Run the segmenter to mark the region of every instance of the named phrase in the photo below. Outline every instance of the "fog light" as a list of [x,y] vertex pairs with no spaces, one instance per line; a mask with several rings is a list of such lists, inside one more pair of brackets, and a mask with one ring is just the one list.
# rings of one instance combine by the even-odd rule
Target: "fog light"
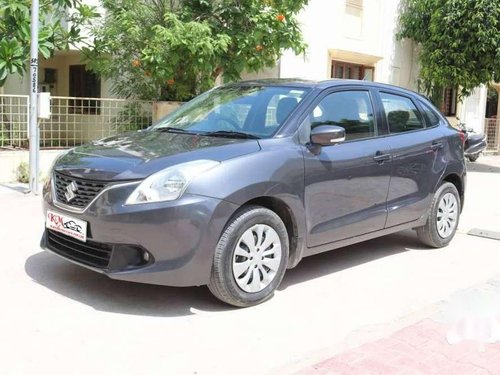
[[140,266],[143,262],[143,254],[146,252],[141,248],[134,245],[116,244],[114,246],[109,266],[110,270],[119,270]]

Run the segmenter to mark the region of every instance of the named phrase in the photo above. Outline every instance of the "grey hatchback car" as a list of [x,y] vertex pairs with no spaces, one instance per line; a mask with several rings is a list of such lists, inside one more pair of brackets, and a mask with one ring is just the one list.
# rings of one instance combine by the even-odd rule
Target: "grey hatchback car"
[[446,246],[454,236],[463,204],[466,174],[462,133],[455,130],[427,99],[416,93],[396,87],[368,82],[337,80],[318,82],[291,80],[265,80],[226,85],[209,91],[192,100],[148,129],[107,138],[71,149],[56,160],[44,190],[44,207],[46,226],[41,242],[43,248],[70,261],[119,280],[174,286],[207,286],[218,299],[235,306],[251,306],[269,299],[280,283],[287,268],[295,267],[304,257],[407,229],[414,228],[424,244],[436,248]]

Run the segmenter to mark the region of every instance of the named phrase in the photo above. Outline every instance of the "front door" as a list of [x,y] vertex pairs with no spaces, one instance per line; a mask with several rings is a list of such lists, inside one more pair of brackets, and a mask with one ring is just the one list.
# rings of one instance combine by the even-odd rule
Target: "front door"
[[391,173],[391,155],[388,141],[383,137],[378,137],[377,123],[370,90],[349,90],[332,92],[324,96],[302,124],[306,131],[318,125],[333,125],[345,127],[346,133],[346,140],[335,145],[321,147],[320,149],[304,146],[305,172],[305,204],[308,234],[307,243],[308,247],[317,246],[382,229],[384,228],[387,215],[386,201]]

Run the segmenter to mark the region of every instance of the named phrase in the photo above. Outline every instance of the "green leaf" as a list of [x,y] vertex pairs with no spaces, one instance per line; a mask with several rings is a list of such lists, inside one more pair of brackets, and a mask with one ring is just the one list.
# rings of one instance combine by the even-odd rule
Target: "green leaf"
[[4,81],[6,79],[9,72],[8,73],[7,69],[0,69],[0,81]]

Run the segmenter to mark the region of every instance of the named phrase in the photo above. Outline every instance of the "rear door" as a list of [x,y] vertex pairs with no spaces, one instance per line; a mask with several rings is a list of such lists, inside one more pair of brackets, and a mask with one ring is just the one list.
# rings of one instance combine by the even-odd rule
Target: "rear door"
[[444,151],[444,144],[445,140],[441,128],[436,124],[432,124],[419,108],[417,102],[412,96],[384,90],[379,92],[379,97],[384,114],[384,118],[389,134],[388,138],[392,152],[392,174],[389,189],[387,203],[388,214],[386,228],[416,220],[425,214],[429,208],[435,187],[446,166]]
[[318,125],[335,125],[344,127],[346,131],[346,141],[330,146],[323,146],[316,150],[304,144],[305,176],[305,204],[308,234],[307,239],[307,247],[313,247],[378,230],[383,229],[385,224],[387,215],[386,202],[391,170],[390,149],[387,137],[383,137],[377,129],[377,124],[381,121],[373,105],[373,92],[366,88],[360,89],[352,88],[333,91],[325,94],[313,105],[302,124],[301,132],[305,132],[308,141],[311,128]]

